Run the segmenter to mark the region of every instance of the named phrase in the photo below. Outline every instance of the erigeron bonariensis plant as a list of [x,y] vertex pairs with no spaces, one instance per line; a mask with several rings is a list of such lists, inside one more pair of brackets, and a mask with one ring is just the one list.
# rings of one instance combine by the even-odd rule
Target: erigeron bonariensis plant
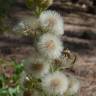
[[[32,49],[30,53],[32,53],[28,58],[27,62],[24,65],[24,72],[26,76],[25,77],[21,77],[23,81],[24,92],[21,94],[30,93],[30,96],[68,96],[70,95],[75,96],[75,95],[78,91],[80,86],[79,81],[76,79],[72,79],[74,78],[70,76],[70,77],[65,74],[62,70],[72,67],[76,59],[76,57],[71,54],[70,51],[66,50],[64,50],[64,46],[62,40],[61,42],[61,37],[64,33],[64,22],[62,16],[58,13],[54,11],[48,10],[47,11],[45,10],[49,5],[41,11],[40,10],[42,9],[35,10],[34,12],[39,14],[35,14],[34,16],[25,18],[21,20],[21,21],[18,25],[13,28],[15,32],[19,33],[20,32],[25,35],[30,36],[32,36],[33,40],[33,51]],[[44,0],[41,2],[37,0],[36,1],[32,0],[31,1],[33,2],[28,3],[33,7],[34,5],[32,4],[36,4],[35,8],[42,8],[39,6],[43,6],[41,4],[49,0]],[[29,0],[27,1],[29,2]],[[63,53],[65,54],[62,54]],[[65,56],[62,56],[63,55]]]

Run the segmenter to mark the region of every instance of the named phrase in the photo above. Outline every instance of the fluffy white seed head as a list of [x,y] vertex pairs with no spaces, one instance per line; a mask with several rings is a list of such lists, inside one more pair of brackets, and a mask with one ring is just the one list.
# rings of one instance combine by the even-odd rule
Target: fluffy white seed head
[[68,78],[66,77],[67,76],[60,72],[54,72],[56,73],[49,74],[44,77],[42,81],[42,86],[45,91],[50,94],[56,94],[61,95],[67,90],[69,82],[68,83]]
[[38,26],[38,21],[36,17],[30,16],[25,16],[27,17],[23,17],[23,18],[18,24],[14,26],[13,31],[18,32],[25,30],[29,28],[33,29],[33,30],[37,29],[39,25]]
[[42,12],[39,18],[40,26],[45,29],[46,28],[50,30],[49,32],[54,33],[56,35],[63,35],[64,33],[64,21],[62,17],[60,16],[61,15],[54,11],[45,11],[43,12]]
[[26,27],[27,26],[30,27],[34,29],[38,28],[38,19],[36,17],[32,16],[26,16],[28,17],[24,17],[22,20],[22,21]]
[[23,22],[21,21],[16,25],[14,26],[13,31],[15,32],[19,32],[23,30],[24,28],[25,30],[25,26]]
[[68,92],[67,90],[67,94],[73,95],[77,93],[78,92],[80,88],[80,84],[79,80],[75,79],[77,78],[72,77],[68,79],[71,81],[70,82]]
[[38,50],[41,54],[43,56],[51,59],[55,59],[59,57],[60,56],[63,49],[63,45],[60,39],[53,35],[48,33],[43,34],[41,37],[40,36],[38,43],[37,41],[37,46]]
[[28,60],[29,62],[25,64],[25,70],[27,74],[29,74],[34,77],[39,78],[43,77],[43,76],[49,72],[50,64],[51,63],[47,60],[46,60],[39,55],[41,54],[39,54],[35,51],[34,50],[32,55],[34,56],[31,56]]

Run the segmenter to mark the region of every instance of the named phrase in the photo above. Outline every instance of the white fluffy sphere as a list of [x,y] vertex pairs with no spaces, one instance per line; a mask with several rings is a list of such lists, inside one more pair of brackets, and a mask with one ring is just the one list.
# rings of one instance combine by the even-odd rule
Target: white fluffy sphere
[[58,13],[54,11],[48,11],[50,10],[42,12],[39,18],[40,26],[45,29],[49,29],[49,33],[50,32],[58,36],[59,35],[63,35],[64,33],[64,21],[62,17],[61,17],[59,13],[58,15]]
[[65,77],[67,76],[62,73],[57,71],[57,72],[52,73],[45,76],[42,80],[42,86],[46,93],[47,92],[49,94],[53,94],[57,95],[55,94],[61,95],[65,94],[63,93],[66,92],[67,89],[69,84],[68,79],[69,78]]
[[63,45],[60,39],[53,35],[48,33],[43,34],[41,37],[40,36],[38,43],[37,41],[37,46],[38,50],[41,54],[43,56],[51,59],[55,59],[59,57],[60,56],[62,51],[63,51]]

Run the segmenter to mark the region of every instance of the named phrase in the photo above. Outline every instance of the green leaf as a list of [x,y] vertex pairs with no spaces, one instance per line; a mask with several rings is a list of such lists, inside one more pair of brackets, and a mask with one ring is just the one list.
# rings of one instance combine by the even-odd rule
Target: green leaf
[[18,75],[22,72],[24,67],[23,64],[17,64],[16,68],[15,66],[16,70],[16,74],[18,74]]
[[0,91],[0,96],[9,96],[7,95],[8,93],[8,92],[7,88],[1,88]]

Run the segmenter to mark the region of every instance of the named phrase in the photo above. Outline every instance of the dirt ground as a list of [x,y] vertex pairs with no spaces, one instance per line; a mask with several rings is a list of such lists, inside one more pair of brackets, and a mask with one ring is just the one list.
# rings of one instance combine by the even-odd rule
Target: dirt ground
[[[86,30],[84,29],[86,26],[85,27],[84,22],[86,21],[87,23],[87,20],[83,21],[82,18],[77,17],[73,15],[70,13],[64,14],[64,9],[61,13],[63,12],[64,19],[65,23],[64,28],[65,26],[65,35],[63,36],[64,46],[64,47],[69,49],[74,53],[72,54],[76,54],[77,58],[76,64],[74,65],[73,69],[71,69],[70,73],[76,76],[80,79],[81,83],[81,88],[79,94],[79,96],[96,96],[96,37],[96,31],[93,32],[92,29],[90,32],[90,30],[86,32],[85,32]],[[26,45],[24,46],[15,48],[11,48],[11,51],[10,48],[5,51],[6,50],[0,50],[1,57],[9,59],[15,57],[18,61],[22,59],[23,58],[25,58],[30,55],[31,50],[31,46],[28,45],[27,47]],[[23,16],[30,15],[30,12],[21,8],[16,8],[14,12],[10,13],[12,14],[12,17],[19,18],[19,19],[23,17]],[[81,24],[79,27],[82,29],[78,31],[78,30],[78,21],[80,25],[80,21],[82,23]],[[94,25],[94,30],[96,30],[96,21]],[[92,33],[91,35],[89,34],[92,30]],[[89,18],[88,16],[89,19],[91,18],[88,14]],[[93,20],[91,23],[95,20],[93,19],[90,20]],[[90,24],[88,25],[93,26],[92,24],[90,25]],[[96,18],[96,16],[93,17]],[[83,26],[83,29],[81,27]],[[94,32],[95,35],[93,35]],[[91,29],[90,27],[89,29]],[[75,30],[77,31],[74,31]]]

